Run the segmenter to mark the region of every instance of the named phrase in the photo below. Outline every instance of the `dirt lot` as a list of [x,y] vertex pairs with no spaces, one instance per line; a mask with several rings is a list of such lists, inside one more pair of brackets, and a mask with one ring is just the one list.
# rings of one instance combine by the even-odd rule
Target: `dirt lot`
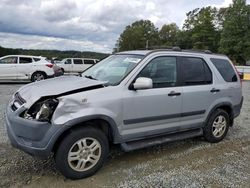
[[250,187],[250,82],[243,82],[243,91],[245,99],[241,115],[236,119],[235,124],[229,131],[228,135],[225,140],[217,144],[210,144],[202,140],[201,138],[191,139],[179,142],[166,144],[162,146],[140,150],[128,153],[121,152],[117,146],[113,148],[109,159],[102,169],[94,176],[86,179],[75,181],[68,180],[58,173],[52,159],[48,160],[42,160],[34,158],[22,152],[11,147],[8,141],[3,121],[4,113],[4,109],[8,100],[13,92],[22,85],[0,85],[0,183],[0,187],[61,187],[59,188],[68,187]]

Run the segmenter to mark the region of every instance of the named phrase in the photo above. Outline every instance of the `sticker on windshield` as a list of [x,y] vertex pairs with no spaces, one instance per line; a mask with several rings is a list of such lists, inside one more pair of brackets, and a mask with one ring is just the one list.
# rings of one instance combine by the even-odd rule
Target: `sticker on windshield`
[[128,62],[137,63],[142,59],[137,58],[127,57],[128,58],[124,59],[124,62]]

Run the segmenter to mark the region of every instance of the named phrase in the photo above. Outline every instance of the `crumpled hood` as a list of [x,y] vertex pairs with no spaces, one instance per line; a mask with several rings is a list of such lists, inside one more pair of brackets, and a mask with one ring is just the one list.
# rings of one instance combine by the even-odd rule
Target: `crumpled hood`
[[49,96],[59,95],[63,95],[64,93],[73,92],[76,90],[76,92],[80,92],[79,89],[87,89],[90,87],[96,86],[100,86],[108,82],[93,80],[87,78],[75,76],[61,76],[61,77],[40,81],[25,85],[25,86],[21,87],[18,91],[21,97],[26,100],[27,103],[32,104],[36,101],[42,97]]

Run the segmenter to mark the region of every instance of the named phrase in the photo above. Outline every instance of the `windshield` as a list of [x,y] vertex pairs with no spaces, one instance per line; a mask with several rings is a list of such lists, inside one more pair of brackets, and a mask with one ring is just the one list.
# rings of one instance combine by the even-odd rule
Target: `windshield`
[[115,85],[119,84],[124,77],[126,77],[129,72],[132,71],[137,64],[143,57],[142,55],[112,55],[107,58],[101,61],[88,69],[81,75],[91,79],[94,79],[108,82],[108,85]]

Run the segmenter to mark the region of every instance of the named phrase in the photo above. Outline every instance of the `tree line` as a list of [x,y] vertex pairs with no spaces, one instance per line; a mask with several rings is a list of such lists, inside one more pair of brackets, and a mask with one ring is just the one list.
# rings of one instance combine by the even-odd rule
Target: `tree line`
[[166,24],[159,29],[149,20],[142,20],[136,21],[130,25],[126,26],[125,30],[121,34],[117,41],[113,50],[115,52],[119,51],[143,49],[153,47],[169,47],[178,46],[182,49],[187,49],[210,50],[215,53],[222,53],[227,55],[232,59],[234,63],[243,65],[250,60],[250,5],[247,5],[246,0],[233,0],[233,3],[229,7],[220,9],[210,6],[201,8],[197,8],[187,13],[184,23],[180,30],[176,23]]
[[0,46],[0,57],[7,55],[25,55],[42,56],[46,57],[49,59],[56,58],[60,60],[71,57],[84,58],[92,58],[101,60],[108,56],[109,54],[95,52],[91,52],[69,51],[49,50],[40,50],[22,49],[17,49],[5,48]]

